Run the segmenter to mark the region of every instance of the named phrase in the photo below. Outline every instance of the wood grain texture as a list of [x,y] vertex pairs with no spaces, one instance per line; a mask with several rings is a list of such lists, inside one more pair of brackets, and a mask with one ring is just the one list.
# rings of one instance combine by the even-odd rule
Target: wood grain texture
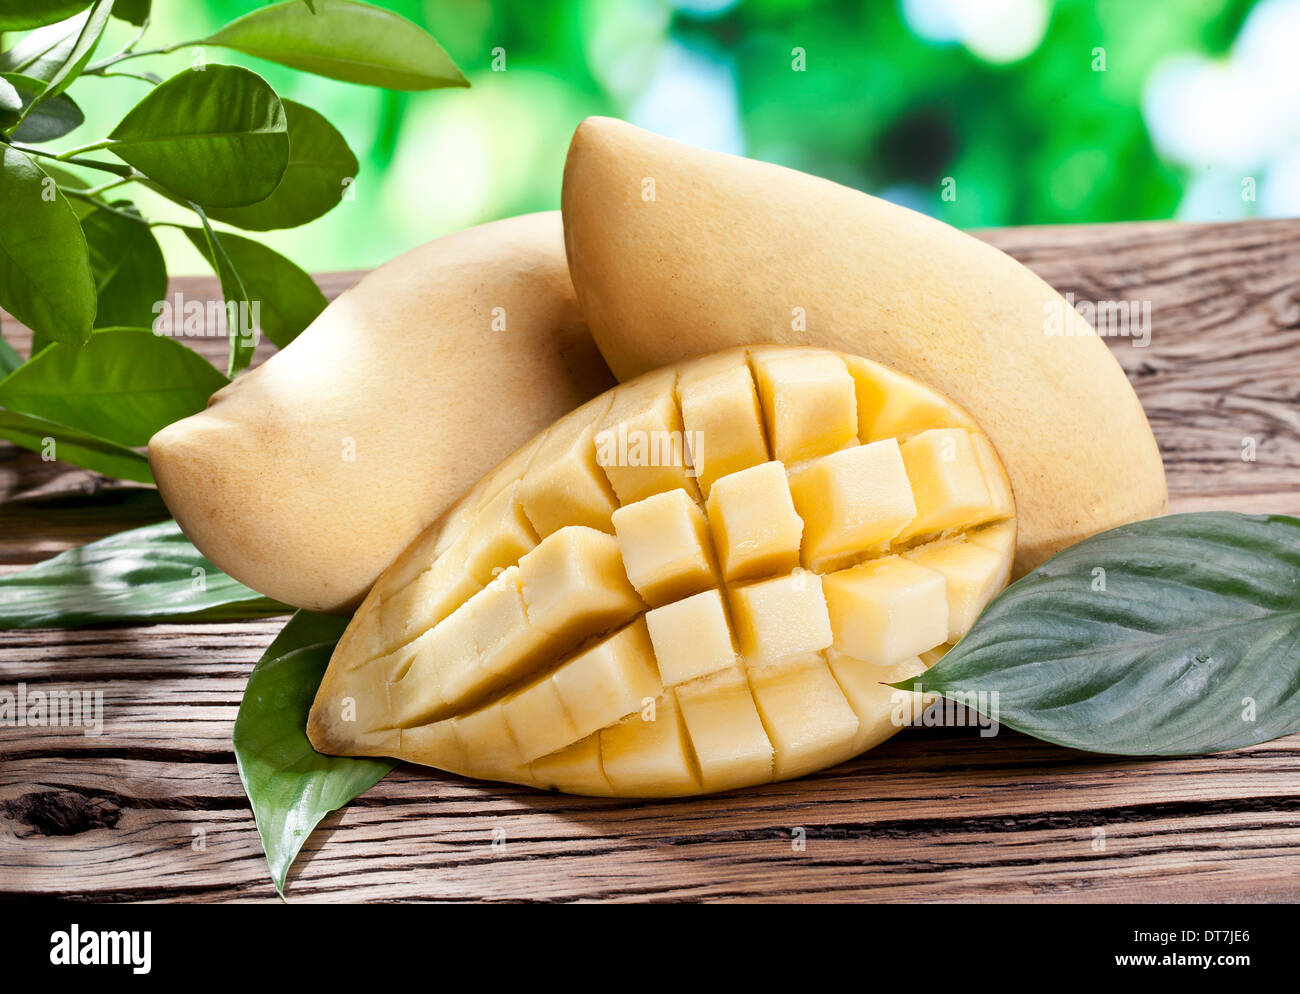
[[[856,761],[802,780],[697,800],[652,802],[585,799],[482,784],[404,765],[313,835],[290,878],[290,900],[670,901],[674,900],[1065,901],[1300,901],[1300,735],[1219,756],[1158,761],[1089,757],[1006,732],[987,740],[971,729],[911,729]],[[106,713],[103,735],[87,736],[75,729],[0,729],[0,897],[52,896],[93,901],[275,900],[234,764],[229,735],[248,672],[281,621],[0,633],[0,684],[103,691]],[[998,230],[979,233],[1079,299],[1150,302],[1152,323],[1148,348],[1117,338],[1109,341],[1142,398],[1165,457],[1173,509],[1300,512],[1300,224],[1262,221],[1213,226],[1158,223]],[[153,493],[0,446],[0,570],[14,569],[94,538],[166,516]],[[215,292],[211,280],[177,280],[174,287],[197,296]],[[330,297],[355,281],[356,273],[321,277]],[[225,342],[210,337],[197,345],[219,365]],[[1242,459],[1245,439],[1254,439],[1254,461]],[[22,349],[26,344],[7,322],[4,333]]]

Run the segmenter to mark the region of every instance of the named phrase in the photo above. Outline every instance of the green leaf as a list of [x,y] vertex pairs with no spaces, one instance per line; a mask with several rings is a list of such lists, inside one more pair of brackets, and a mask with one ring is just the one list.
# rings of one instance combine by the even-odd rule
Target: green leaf
[[[43,160],[40,169],[49,177],[54,179],[61,191],[75,190],[84,192],[91,190],[90,184],[72,172],[47,160]],[[89,200],[85,197],[67,196],[67,202],[79,220],[99,209],[99,205],[106,204],[101,194],[91,194]],[[38,350],[34,348],[33,353]]]
[[[258,326],[277,346],[284,347],[314,320],[328,303],[310,275],[283,256],[258,242],[225,232],[215,233],[224,252],[224,258],[215,261],[208,247],[203,228],[186,227],[182,229],[198,249],[206,254],[221,278],[224,293],[229,282],[231,291],[225,299],[246,299]],[[242,278],[235,284],[234,272]]]
[[54,340],[75,344],[87,339],[95,317],[96,295],[85,238],[75,213],[50,179],[24,154],[7,145],[0,148],[0,274],[0,304],[27,327]]
[[23,360],[20,354],[6,341],[0,336],[0,378],[4,377],[23,364]]
[[45,100],[55,97],[74,82],[89,61],[103,33],[111,14],[111,0],[97,0],[93,7],[78,18],[82,23],[66,52],[61,63],[45,77],[45,87],[27,103],[24,114],[30,115],[32,108],[39,105]]
[[257,74],[236,66],[212,65],[183,71],[149,92],[112,131],[107,148],[178,197],[207,206],[234,207],[265,200],[276,188],[289,162],[289,139],[283,106],[272,88]]
[[139,27],[143,26],[151,11],[151,0],[114,0],[112,15],[117,18],[128,22]]
[[396,765],[390,760],[323,756],[312,748],[305,731],[308,714],[335,644],[347,625],[347,619],[298,611],[256,664],[248,682],[234,726],[233,743],[240,774],[251,804],[275,887],[282,895],[289,868],[311,832],[324,816],[343,806],[375,784]]
[[244,207],[211,209],[207,212],[210,218],[250,230],[261,231],[294,227],[310,222],[331,210],[342,198],[348,182],[357,176],[358,162],[342,135],[321,115],[312,109],[284,99],[290,145],[288,166],[275,192],[259,203]]
[[1071,547],[1008,588],[990,604],[968,635],[921,677],[894,686],[911,690],[918,681],[926,691],[969,703],[972,694],[997,692],[997,720],[1045,741],[1096,752],[1131,755],[1185,755],[1241,748],[1300,730],[1300,520],[1288,517],[1208,512],[1167,516],[1116,528]]
[[11,81],[0,75],[0,129],[10,126],[16,119],[23,106],[24,101]]
[[81,349],[56,344],[40,353],[0,382],[0,404],[9,409],[94,433],[101,438],[126,446],[143,446],[161,428],[203,409],[211,395],[229,381],[202,356],[176,341],[139,328],[97,330]]
[[0,71],[20,73],[47,83],[66,63],[82,32],[89,14],[89,11],[41,28],[23,36],[13,47],[0,54]]
[[0,408],[0,437],[20,446],[41,454],[43,458],[71,463],[111,477],[150,484],[154,482],[146,457],[133,449],[86,432],[33,416]]
[[22,31],[52,24],[70,17],[90,6],[92,0],[6,0],[3,10],[0,10],[0,31]]
[[259,328],[279,347],[286,346],[313,322],[329,302],[310,275],[284,256],[255,241],[227,233],[221,236],[229,258],[242,274],[250,299],[254,304]]
[[287,0],[246,14],[203,41],[207,44],[222,46],[298,69],[335,79],[396,90],[422,90],[470,84],[436,40],[417,25],[391,11],[350,0],[315,0],[315,13],[294,0]]
[[168,620],[242,620],[287,613],[290,608],[264,597],[221,572],[187,540],[172,520],[119,533],[65,552],[25,570],[0,577],[0,629],[63,627],[100,623],[153,622]]
[[[37,108],[31,111],[21,125],[15,129],[11,137],[17,140],[31,142],[49,141],[66,135],[84,123],[84,117],[79,107],[65,93],[51,98],[44,99]],[[20,111],[30,105],[45,88],[44,82],[18,73],[4,73],[1,78],[13,89],[20,101]]]
[[193,244],[203,253],[218,275],[226,308],[226,333],[229,340],[228,377],[232,378],[248,366],[255,352],[259,337],[260,321],[254,319],[257,311],[237,267],[225,249],[223,239],[230,236],[218,236],[201,209],[194,205],[202,223],[202,228],[181,227]]
[[[142,218],[136,221],[113,210],[95,209],[82,217],[82,226],[88,242],[90,259],[96,282],[98,299],[95,327],[151,327],[158,313],[156,305],[166,296],[167,274],[162,251],[148,224]],[[124,200],[110,206],[138,217],[132,205]]]

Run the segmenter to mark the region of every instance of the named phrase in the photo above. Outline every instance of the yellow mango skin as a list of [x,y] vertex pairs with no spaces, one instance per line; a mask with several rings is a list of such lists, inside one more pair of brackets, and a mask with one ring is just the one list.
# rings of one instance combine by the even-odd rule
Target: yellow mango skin
[[427,243],[381,266],[335,300],[284,350],[215,394],[204,411],[166,427],[149,441],[150,463],[163,498],[189,539],[221,569],[265,595],[305,609],[340,613],[356,605],[397,554],[492,467],[527,439],[613,382],[585,327],[565,268],[559,216],[554,211],[490,223]]
[[[1014,574],[1020,576],[1062,549],[1107,528],[1167,512],[1167,492],[1160,454],[1140,403],[1107,346],[1049,285],[1008,255],[939,221],[825,180],[779,166],[693,148],[608,118],[589,118],[575,131],[565,167],[562,204],[569,264],[578,298],[602,353],[620,380],[669,363],[734,345],[766,342],[818,345],[866,357],[919,379],[969,410],[997,447],[1014,486],[1020,527]],[[1064,334],[1047,335],[1049,315]]]
[[[595,795],[676,796],[736,789],[796,776],[839,762],[894,735],[893,691],[881,684],[881,674],[924,669],[914,653],[939,651],[1007,581],[1016,531],[1014,496],[996,451],[967,413],[922,385],[869,361],[821,349],[755,345],[667,367],[605,393],[567,415],[504,461],[406,549],[375,584],[336,648],[308,718],[308,737],[321,753],[387,755],[474,777]],[[771,371],[761,412],[743,390],[730,390],[702,423],[735,429],[742,411],[759,439],[705,495],[660,466],[592,458],[596,442],[590,429],[614,411],[651,410],[658,424],[673,425],[681,389],[702,368],[738,370],[737,381]],[[761,568],[727,578],[717,567],[719,546],[746,547],[754,542],[784,551]],[[966,543],[980,543],[950,587],[944,573],[900,557]],[[770,420],[780,392],[786,397],[785,441],[807,456],[788,467],[775,459],[759,420]],[[524,486],[531,472],[553,481],[555,473],[534,453],[559,452],[568,486]],[[845,401],[836,420],[800,416],[833,388]],[[904,462],[898,442],[928,451],[964,451],[967,459]],[[924,492],[941,530],[918,531],[913,489]],[[618,508],[598,520],[573,494],[598,495]],[[834,560],[804,568],[809,533]],[[878,397],[884,391],[895,412],[871,401],[860,419],[851,396]],[[618,478],[630,496],[617,501],[605,476]],[[701,452],[720,441],[705,434],[692,441]],[[732,514],[732,528],[714,527],[721,514]],[[860,525],[875,507],[882,512],[868,529]],[[878,620],[865,634],[857,614]],[[942,502],[964,509],[955,519]],[[800,489],[797,514],[790,488]]]

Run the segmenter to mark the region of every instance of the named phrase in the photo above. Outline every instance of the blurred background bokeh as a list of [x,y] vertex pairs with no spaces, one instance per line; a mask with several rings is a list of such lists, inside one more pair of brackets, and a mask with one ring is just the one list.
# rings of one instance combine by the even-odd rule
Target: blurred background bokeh
[[[696,144],[789,165],[898,201],[962,227],[1165,218],[1219,220],[1300,213],[1300,0],[380,0],[430,30],[471,78],[472,89],[404,94],[338,83],[216,49],[208,58],[245,64],[266,75],[281,94],[318,108],[343,132],[362,163],[354,198],[305,228],[265,234],[266,242],[313,271],[371,266],[432,237],[493,218],[557,207],[564,154],[571,130],[588,114],[608,114]],[[259,5],[255,0],[155,2],[152,45],[194,38]],[[107,130],[145,86],[125,78],[82,81],[75,92],[89,125],[68,140]],[[165,242],[174,272],[201,272],[206,267],[186,242]],[[166,76],[190,63],[190,51],[137,63]],[[146,205],[160,218],[176,210],[164,203]]]

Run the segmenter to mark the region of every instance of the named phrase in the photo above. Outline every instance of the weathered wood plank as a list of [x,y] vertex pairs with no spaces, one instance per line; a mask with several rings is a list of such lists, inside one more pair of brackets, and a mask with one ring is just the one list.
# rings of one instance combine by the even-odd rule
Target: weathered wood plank
[[[403,766],[313,839],[292,893],[301,899],[607,899],[877,897],[890,900],[1142,897],[1168,872],[1218,888],[1217,897],[1294,898],[1300,835],[1300,800],[1293,790],[1300,763],[1300,735],[1222,756],[1156,761],[1083,756],[1012,734],[984,740],[967,730],[918,728],[860,759],[805,780],[696,801],[630,802],[572,798],[471,782]],[[105,692],[105,734],[90,738],[73,729],[2,730],[0,749],[0,892],[79,895],[101,899],[270,898],[269,885],[230,753],[229,734],[246,674],[278,626],[270,621],[246,625],[163,626],[65,631],[54,645],[40,632],[7,633],[0,656],[5,682]],[[64,837],[32,834],[42,817],[21,815],[17,802],[47,794],[80,800],[116,819]],[[809,849],[797,854],[789,845],[796,825],[808,830]],[[505,831],[506,852],[491,847],[493,829]],[[1093,851],[1096,828],[1106,829],[1106,849]],[[201,829],[204,849],[191,848]]]
[[[572,798],[476,784],[403,766],[311,839],[291,892],[302,899],[512,900],[868,897],[892,900],[1142,898],[1173,874],[1183,889],[1203,886],[1212,898],[1294,899],[1300,888],[1292,871],[1300,835],[1300,801],[1290,795],[1300,743],[1293,739],[1230,756],[1163,762],[1083,758],[1015,735],[988,741],[917,730],[853,763],[799,782],[695,801],[633,802]],[[0,834],[0,868],[13,893],[46,893],[57,877],[61,895],[103,898],[271,898],[257,843],[231,766],[103,759],[93,774],[77,759],[18,760],[0,774],[0,806],[43,790],[74,794],[113,810],[113,825],[74,835],[45,837],[14,865],[10,859],[32,827],[11,819]],[[795,827],[806,829],[806,849],[790,844]],[[94,833],[103,844],[85,846]]]
[[[913,729],[853,763],[795,782],[691,801],[637,802],[573,798],[476,783],[406,765],[397,770],[313,836],[292,877],[290,898],[306,900],[545,900],[1209,901],[1300,900],[1300,735],[1221,756],[1168,760],[1119,760],[1069,752],[1009,732],[988,740],[962,729]],[[282,622],[0,633],[0,687],[34,686],[103,691],[106,711],[103,736],[68,728],[0,729],[0,895],[103,900],[275,900],[231,753],[230,731],[247,674]],[[1174,509],[1300,510],[1300,221],[1211,226],[1148,224],[1011,229],[979,233],[1079,299],[1150,302],[1151,345],[1108,340],[1141,395],[1164,454]],[[13,569],[94,538],[165,515],[153,494],[0,445],[0,570]],[[173,286],[196,298],[215,293],[212,280],[180,280]],[[320,279],[331,298],[357,279],[354,272]],[[197,347],[220,365],[225,340],[205,337]],[[806,850],[791,847],[796,826],[807,830]],[[1255,439],[1255,461],[1242,460],[1244,439]]]
[[[1107,339],[1134,384],[1159,442],[1171,492],[1184,510],[1209,508],[1300,513],[1300,310],[1300,221],[1260,221],[1217,225],[1155,223],[1008,229],[980,233],[989,241],[1023,261],[1060,291],[1089,302],[1118,300],[1151,304],[1150,345],[1137,348],[1129,338]],[[1242,460],[1245,439],[1255,440],[1254,461]]]

